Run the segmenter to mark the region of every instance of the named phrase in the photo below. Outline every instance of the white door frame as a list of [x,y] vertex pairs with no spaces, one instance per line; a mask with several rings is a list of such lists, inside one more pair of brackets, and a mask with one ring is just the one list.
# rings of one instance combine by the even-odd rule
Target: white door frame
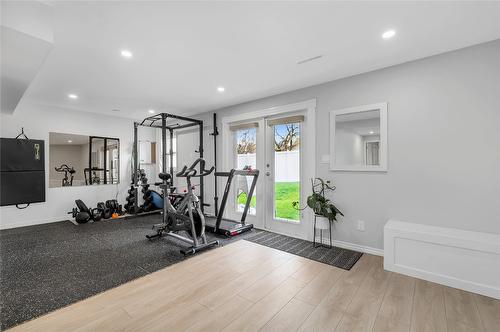
[[[301,147],[301,152],[304,158],[307,162],[303,164],[301,171],[306,179],[315,178],[316,174],[316,141],[315,128],[316,124],[315,120],[316,102],[316,98],[305,101],[253,111],[230,116],[222,117],[221,135],[222,139],[222,168],[228,170],[234,167],[234,162],[232,159],[232,152],[233,143],[232,134],[230,130],[230,124],[236,122],[258,119],[284,113],[296,112],[301,111],[305,112],[305,117],[304,128],[306,133],[308,133],[304,143]],[[306,209],[302,213],[301,225],[307,225],[302,229],[306,229],[300,234],[293,235],[304,239],[312,240],[313,231],[312,228],[313,214],[310,209]],[[301,185],[301,197],[304,199],[309,195],[310,187],[305,183]],[[259,166],[262,172],[259,177],[259,183],[262,183],[262,178],[264,175],[264,168]],[[261,220],[262,224],[257,224],[256,227],[264,228],[264,220]],[[265,197],[261,198],[257,197],[257,202],[265,202]],[[262,127],[260,131],[259,135],[263,135],[264,127]],[[264,212],[262,208],[258,210]],[[258,125],[266,125],[263,123]],[[307,192],[306,196],[303,195]]]
[[[367,149],[368,143],[373,143],[378,142],[379,144],[379,148],[380,150],[380,140],[376,140],[375,139],[371,140],[368,140],[364,141],[364,163],[366,166],[368,161],[367,158]],[[379,157],[379,163],[380,161],[380,156]],[[380,155],[380,151],[379,150],[379,155]]]

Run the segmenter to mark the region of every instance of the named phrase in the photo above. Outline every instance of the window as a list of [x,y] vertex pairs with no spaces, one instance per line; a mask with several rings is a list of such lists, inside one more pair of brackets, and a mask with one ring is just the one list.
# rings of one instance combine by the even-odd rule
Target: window
[[[256,169],[257,136],[257,129],[254,125],[253,127],[234,130],[235,142],[235,168],[243,170],[246,169]],[[253,177],[238,175],[235,180],[236,196],[236,212],[243,212],[247,201],[248,193],[252,183]],[[256,197],[255,193],[251,199],[250,207],[248,212],[251,216],[256,214]]]
[[[174,173],[177,169],[177,136],[174,132],[173,141],[172,139],[173,151],[173,167]],[[160,171],[162,170],[163,162],[162,156],[163,154],[163,149],[161,137],[161,132],[160,135],[160,139],[158,140],[159,144],[157,145],[158,147],[158,166]],[[170,138],[171,137],[167,136],[166,145],[167,145],[166,158],[167,167],[166,168],[167,172],[169,172],[171,163],[170,160],[170,154],[168,148],[169,150],[170,144]]]

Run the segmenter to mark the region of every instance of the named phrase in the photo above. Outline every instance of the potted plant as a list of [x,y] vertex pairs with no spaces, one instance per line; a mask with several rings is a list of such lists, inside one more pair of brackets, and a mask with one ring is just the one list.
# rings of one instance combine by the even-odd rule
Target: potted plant
[[[337,221],[337,214],[344,216],[342,212],[327,198],[325,196],[325,191],[333,191],[337,188],[335,186],[331,186],[322,179],[320,178],[311,179],[312,189],[312,194],[307,197],[307,206],[312,209],[315,214],[324,218],[318,218],[319,223],[317,225],[318,228],[326,229],[329,225],[329,222]],[[294,208],[300,210],[304,210],[306,207],[300,208],[298,201],[294,201],[292,204]]]

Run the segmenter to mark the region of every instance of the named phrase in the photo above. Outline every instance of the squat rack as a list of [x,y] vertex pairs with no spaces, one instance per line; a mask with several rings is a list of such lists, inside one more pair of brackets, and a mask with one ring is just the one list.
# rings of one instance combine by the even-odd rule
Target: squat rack
[[[170,140],[168,153],[170,157],[170,166],[168,172],[174,180],[173,155],[174,155],[173,146],[173,138],[175,130],[183,129],[198,126],[199,134],[199,146],[197,152],[200,158],[203,158],[203,121],[201,120],[185,117],[167,113],[160,113],[146,118],[140,122],[134,122],[134,135],[133,158],[133,166],[134,170],[133,177],[133,183],[136,187],[138,183],[137,171],[139,168],[138,143],[138,127],[141,126],[157,128],[161,128],[162,152],[162,173],[167,173],[166,156],[167,156],[166,149],[167,130],[168,130]],[[204,183],[203,176],[199,178],[200,184],[200,206],[203,212],[204,204]],[[205,165],[201,163],[199,164],[200,174],[203,172]],[[178,120],[178,122],[167,124],[168,119]]]

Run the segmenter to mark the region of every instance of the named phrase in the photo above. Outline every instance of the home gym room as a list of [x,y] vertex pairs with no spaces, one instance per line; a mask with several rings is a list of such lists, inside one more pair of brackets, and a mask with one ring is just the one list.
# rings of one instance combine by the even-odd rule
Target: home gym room
[[0,226],[0,331],[498,331],[500,321],[500,2],[494,1],[317,1],[1,1]]

